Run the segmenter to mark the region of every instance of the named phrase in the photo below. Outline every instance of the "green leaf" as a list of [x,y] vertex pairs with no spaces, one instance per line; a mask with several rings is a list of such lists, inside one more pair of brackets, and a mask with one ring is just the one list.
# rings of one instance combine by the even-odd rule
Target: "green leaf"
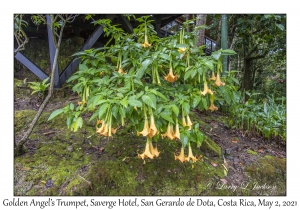
[[233,55],[237,54],[234,50],[228,49],[224,49],[226,50],[222,50],[221,49],[222,55]]
[[198,105],[201,100],[201,98],[202,97],[198,96],[194,98],[193,97],[192,107],[194,108]]
[[99,112],[95,112],[91,117],[89,120],[89,122],[96,118],[97,117]]
[[187,134],[182,132],[181,134],[180,132],[180,139],[183,147],[185,147],[187,145],[188,141],[189,138]]
[[120,101],[120,104],[124,106],[126,109],[128,106],[128,101],[125,97],[124,99]]
[[202,101],[201,99],[204,109],[207,109],[208,107],[207,103],[206,98],[202,98]]
[[160,112],[160,115],[161,117],[169,122],[174,124],[174,122],[172,118],[170,117],[171,116],[167,114],[162,112],[161,114]]
[[54,118],[60,114],[64,112],[64,110],[62,109],[57,109],[59,110],[54,110],[56,111],[52,112],[47,121],[48,121]]
[[222,53],[219,51],[214,51],[216,52],[212,52],[211,56],[216,60],[220,60],[219,59]]
[[184,76],[184,80],[186,80],[190,77],[194,70],[192,69],[188,70],[187,72],[185,72]]
[[116,119],[118,117],[119,107],[120,106],[113,106],[112,109],[112,114]]
[[71,102],[69,106],[71,111],[75,110],[74,109],[74,104],[72,103]]
[[159,57],[166,60],[171,61],[171,57],[169,55],[165,54],[160,54]]
[[183,109],[186,113],[187,114],[191,113],[190,112],[190,107],[189,103],[185,102],[182,104]]
[[136,76],[139,80],[140,79],[143,77],[145,71],[152,62],[152,60],[148,58],[146,59],[142,62],[142,67],[137,70]]
[[134,99],[129,99],[128,101],[129,105],[133,106],[134,107],[141,107],[142,105],[143,104],[139,101]]
[[172,106],[172,110],[175,114],[177,117],[179,114],[179,109],[175,104],[173,105]]
[[[95,106],[101,104],[108,102],[108,100],[106,99],[96,100],[95,98],[94,104]],[[103,97],[98,97],[101,98]]]
[[101,119],[102,119],[102,117],[105,113],[109,107],[111,105],[108,103],[106,103],[102,105],[99,109],[99,113],[98,118]]
[[285,28],[284,27],[282,24],[279,24],[275,23],[278,28],[282,31],[284,31]]
[[156,98],[154,94],[149,94],[147,95],[143,95],[142,98],[143,102],[149,106],[155,109],[156,109]]
[[88,67],[84,64],[79,64],[79,71],[84,71],[88,70]]
[[77,123],[77,127],[81,128],[83,124],[83,121],[82,117],[79,117],[76,122]]

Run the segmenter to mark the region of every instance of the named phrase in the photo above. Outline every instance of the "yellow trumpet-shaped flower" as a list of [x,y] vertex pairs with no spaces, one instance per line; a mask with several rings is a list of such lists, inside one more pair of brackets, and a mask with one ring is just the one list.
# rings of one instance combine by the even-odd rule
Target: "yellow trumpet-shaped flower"
[[212,111],[218,110],[218,108],[212,103],[211,103],[209,108],[208,109]]
[[147,140],[144,153],[140,154],[138,154],[138,158],[139,158],[143,159],[149,157],[147,158],[153,159],[154,157],[151,152],[150,147],[150,142],[147,138]]
[[192,128],[193,123],[192,122],[190,119],[189,115],[187,115],[187,126],[189,126],[189,130],[193,129]]
[[213,93],[213,91],[212,90],[208,88],[207,82],[205,80],[204,85],[204,90],[202,91],[200,90],[201,95],[206,95],[208,93],[212,95]]
[[166,133],[165,133],[161,135],[163,138],[166,137],[171,140],[174,140],[175,136],[174,137],[173,126],[171,123],[169,123],[167,129]]
[[128,73],[124,72],[125,71],[121,68],[119,68],[118,71],[118,73],[122,74],[126,74]]
[[106,126],[106,123],[104,121],[100,122],[102,123],[101,127],[96,130],[97,133],[101,134],[105,132],[107,124]]
[[161,152],[158,152],[157,146],[155,149],[152,144],[152,140],[150,138],[149,142],[150,141],[149,145],[150,151],[153,156],[154,157],[158,157],[160,153]]
[[151,115],[150,120],[149,136],[150,137],[152,138],[154,136],[158,133],[159,133],[156,127],[154,117],[155,116]]
[[96,125],[101,124],[105,121],[102,120],[97,120]]
[[180,139],[180,136],[179,125],[180,124],[176,123],[176,127],[174,137],[178,139]]
[[188,158],[187,156],[186,161],[189,161],[190,159],[194,162],[193,163],[197,161],[197,159],[194,155],[193,157],[192,149],[189,143],[189,149]]
[[214,81],[217,79],[213,71],[212,74],[211,78],[209,78],[209,81],[213,80]]
[[215,86],[223,86],[226,84],[220,80],[220,75],[221,74],[217,73],[217,77],[215,82],[214,83]]
[[179,155],[178,156],[174,155],[175,156],[175,160],[179,160],[183,163],[187,161],[184,154],[184,147],[181,147],[181,151]]
[[144,126],[143,130],[141,132],[137,132],[138,137],[141,133],[143,136],[147,136],[149,134],[149,130],[148,119],[145,119]]
[[101,127],[96,130],[96,132],[104,136],[111,136],[111,132],[108,131],[112,128],[110,126],[103,121]]
[[168,75],[164,77],[165,80],[169,82],[175,82],[178,78],[178,76],[173,74],[173,71],[171,66],[168,74]]
[[115,128],[112,128],[111,130],[112,134],[115,134],[119,128],[119,127]]
[[152,46],[150,45],[152,44],[148,43],[148,39],[146,35],[145,37],[145,42],[142,44],[140,45],[145,48]]
[[178,50],[179,53],[181,54],[187,51],[187,48],[183,47],[180,47]]

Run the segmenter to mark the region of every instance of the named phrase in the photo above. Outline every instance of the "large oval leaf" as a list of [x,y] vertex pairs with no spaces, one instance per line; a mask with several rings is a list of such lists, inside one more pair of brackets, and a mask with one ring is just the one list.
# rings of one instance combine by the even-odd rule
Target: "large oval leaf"
[[143,102],[149,106],[155,109],[156,109],[156,96],[153,94],[149,94],[147,95],[143,95],[142,98]]
[[57,109],[59,110],[54,110],[56,111],[52,112],[48,119],[48,121],[54,118],[60,114],[64,112],[64,110],[62,109]]
[[134,99],[129,99],[128,102],[128,104],[134,107],[141,107],[142,105],[143,104],[139,101]]

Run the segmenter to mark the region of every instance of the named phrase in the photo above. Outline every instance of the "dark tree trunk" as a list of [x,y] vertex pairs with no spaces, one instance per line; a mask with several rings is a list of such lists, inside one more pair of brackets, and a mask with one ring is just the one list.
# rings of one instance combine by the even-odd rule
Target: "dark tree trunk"
[[[245,59],[244,66],[244,71],[243,84],[243,88],[242,88],[244,92],[251,90],[252,90],[253,86],[253,73],[251,67],[251,61],[250,61],[247,59]],[[246,101],[250,98],[249,97],[246,93],[245,97],[245,101]]]
[[[200,29],[198,32],[198,38],[196,46],[198,47],[204,44],[205,29]],[[206,19],[207,15],[205,14],[199,14],[197,15],[198,19],[196,22],[196,27],[198,26],[205,25],[206,23]]]

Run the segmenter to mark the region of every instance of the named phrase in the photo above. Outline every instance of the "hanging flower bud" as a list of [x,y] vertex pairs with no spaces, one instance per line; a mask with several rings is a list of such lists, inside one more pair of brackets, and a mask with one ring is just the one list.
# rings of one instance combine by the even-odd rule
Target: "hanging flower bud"
[[176,124],[175,135],[174,133],[174,138],[180,139],[180,134],[178,121]]
[[201,95],[206,95],[208,93],[212,95],[213,93],[213,91],[212,90],[208,88],[207,82],[205,80],[204,85],[204,90],[202,91],[200,90]]
[[181,151],[179,155],[178,156],[174,155],[175,156],[175,160],[179,160],[183,163],[187,161],[184,154],[184,147],[181,147]]
[[155,149],[152,144],[152,140],[150,139],[148,140],[150,141],[149,144],[150,151],[153,156],[154,157],[158,157],[160,153],[161,152],[158,152],[157,146]]
[[187,115],[187,126],[189,126],[189,130],[193,129],[192,128],[193,123],[191,121],[189,115]]
[[192,150],[190,143],[189,144],[189,149],[188,158],[187,156],[186,161],[189,161],[190,159],[194,162],[193,163],[197,161],[197,158],[193,155]]
[[149,128],[148,121],[146,118],[144,122],[144,127],[142,131],[141,132],[137,132],[138,137],[141,133],[143,136],[147,136],[149,133]]
[[173,71],[171,66],[168,74],[168,75],[164,77],[165,80],[169,82],[175,82],[178,78],[178,76],[173,74]]
[[213,71],[212,74],[211,78],[209,78],[209,81],[213,80],[214,82],[216,79],[216,77]]
[[155,125],[155,120],[153,114],[152,114],[150,118],[150,124],[149,133],[149,137],[151,137],[151,138],[157,134],[159,133]]
[[173,125],[169,122],[166,133],[165,133],[161,135],[163,138],[166,137],[171,140],[174,140],[175,136],[174,138]]
[[220,80],[220,74],[218,71],[216,81],[214,83],[215,86],[223,86],[226,84]]
[[148,157],[148,158],[152,159],[154,158],[150,150],[150,142],[147,138],[147,140],[144,153],[140,154],[138,154],[138,158],[139,158],[143,159]]

